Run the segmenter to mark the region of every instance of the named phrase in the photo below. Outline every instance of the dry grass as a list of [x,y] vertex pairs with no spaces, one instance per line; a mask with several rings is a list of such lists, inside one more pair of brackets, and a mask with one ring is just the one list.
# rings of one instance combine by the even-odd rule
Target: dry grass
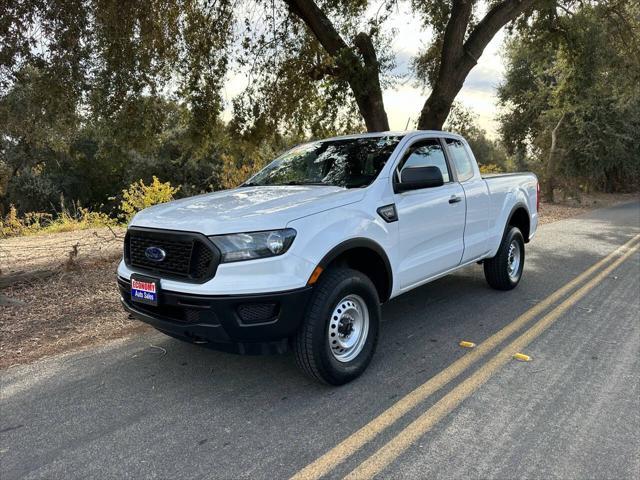
[[6,288],[0,293],[13,304],[0,307],[0,369],[14,364],[26,363],[48,355],[124,336],[150,328],[139,322],[128,319],[120,304],[114,274],[118,261],[111,260],[102,262],[77,270],[58,273],[45,280],[39,280],[33,283],[25,282]]
[[540,224],[546,224],[565,219],[577,216],[588,211],[590,207],[578,206],[572,206],[557,204],[550,204],[542,202],[540,206]]
[[74,259],[75,263],[92,262],[114,258],[120,255],[122,250],[122,238],[124,234],[124,228],[100,228],[56,233],[44,234],[35,236],[13,237],[0,239],[0,268],[2,275],[6,277],[23,273],[47,270],[54,270],[65,266],[72,251],[78,252]]
[[[32,361],[42,357],[142,332],[151,328],[135,320],[129,320],[120,305],[115,279],[115,272],[121,249],[121,239],[117,239],[107,230],[63,233],[44,236],[5,239],[0,242],[3,276],[10,272],[51,270],[50,277],[15,283],[0,291],[0,368]],[[541,223],[548,223],[581,214],[590,209],[639,198],[631,194],[593,197],[588,205],[543,204],[541,210]],[[64,269],[69,252],[75,244],[81,245],[69,271]]]

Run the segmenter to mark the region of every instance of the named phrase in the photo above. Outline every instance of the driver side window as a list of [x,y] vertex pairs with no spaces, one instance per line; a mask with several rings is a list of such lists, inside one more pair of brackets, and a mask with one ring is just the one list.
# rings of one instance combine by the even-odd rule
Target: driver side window
[[405,155],[405,158],[399,167],[398,172],[400,182],[402,182],[402,172],[407,168],[433,166],[437,166],[442,172],[444,183],[450,182],[450,177],[441,143],[436,139],[429,139],[416,143],[410,147]]

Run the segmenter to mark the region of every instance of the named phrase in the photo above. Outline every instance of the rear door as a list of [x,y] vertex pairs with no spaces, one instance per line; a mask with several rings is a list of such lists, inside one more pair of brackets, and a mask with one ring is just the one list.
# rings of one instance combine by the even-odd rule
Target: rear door
[[489,217],[491,209],[491,199],[487,184],[481,177],[476,161],[468,145],[460,139],[447,137],[445,141],[450,162],[458,181],[464,190],[466,202],[466,225],[464,235],[464,255],[461,263],[470,262],[485,255],[488,251],[488,237],[490,230]]
[[463,239],[465,223],[465,197],[463,188],[455,180],[444,153],[444,144],[440,138],[429,138],[416,141],[407,148],[394,172],[396,181],[401,181],[403,168],[422,166],[437,166],[443,174],[444,186],[420,189],[395,194],[395,203],[399,220],[399,247],[400,259],[398,271],[401,289],[408,288],[459,265],[462,257],[464,248]]

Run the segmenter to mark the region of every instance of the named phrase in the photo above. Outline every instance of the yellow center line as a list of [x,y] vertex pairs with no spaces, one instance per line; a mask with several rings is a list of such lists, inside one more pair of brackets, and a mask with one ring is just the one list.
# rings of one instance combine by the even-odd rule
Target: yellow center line
[[500,351],[466,380],[462,382],[404,429],[391,440],[345,477],[345,480],[360,480],[372,478],[379,473],[442,419],[451,412],[480,387],[490,379],[493,374],[510,361],[514,353],[520,351],[540,335],[559,318],[594,288],[609,274],[638,250],[637,244],[579,289],[563,302],[548,313],[506,347]]
[[348,437],[326,453],[308,465],[293,476],[292,480],[307,480],[318,479],[332,470],[341,463],[419,404],[465,371],[485,355],[505,340],[562,298],[594,273],[602,268],[612,259],[631,247],[640,237],[639,234],[582,273],[487,339],[478,346],[408,394],[375,418]]

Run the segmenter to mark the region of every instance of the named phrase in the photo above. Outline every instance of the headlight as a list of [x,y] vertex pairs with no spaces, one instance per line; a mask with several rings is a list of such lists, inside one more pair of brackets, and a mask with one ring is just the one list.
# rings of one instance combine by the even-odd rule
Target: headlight
[[295,229],[283,229],[281,230],[265,231],[223,235],[209,237],[222,253],[221,262],[224,263],[255,259],[280,255],[286,252],[292,243],[296,235]]

